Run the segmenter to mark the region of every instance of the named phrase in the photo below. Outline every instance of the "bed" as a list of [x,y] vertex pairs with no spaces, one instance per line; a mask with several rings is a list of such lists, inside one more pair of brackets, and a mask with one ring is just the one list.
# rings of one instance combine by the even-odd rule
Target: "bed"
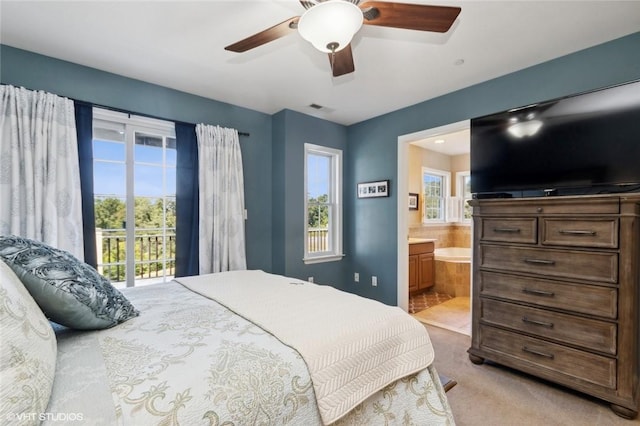
[[[125,321],[101,330],[81,330],[55,325],[55,344],[47,338],[47,347],[56,346],[54,374],[46,407],[16,414],[17,408],[3,407],[4,415],[45,424],[140,425],[323,425],[367,425],[390,424],[449,425],[455,423],[433,362],[433,353],[426,329],[400,309],[324,286],[260,271],[236,271],[178,279],[164,284],[127,289],[121,292],[137,312]],[[15,298],[4,287],[7,277],[1,277],[0,306],[14,307],[0,312],[17,318]],[[43,326],[31,314],[28,327],[21,327],[24,334]]]

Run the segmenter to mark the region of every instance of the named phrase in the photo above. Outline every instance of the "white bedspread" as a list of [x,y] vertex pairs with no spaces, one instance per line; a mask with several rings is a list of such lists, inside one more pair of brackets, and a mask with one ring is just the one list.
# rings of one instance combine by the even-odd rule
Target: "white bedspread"
[[[425,328],[401,309],[337,290],[329,286],[322,286],[260,271],[234,271],[215,274],[175,279],[189,289],[218,302],[273,334],[281,341],[297,350],[306,362],[312,379],[319,410],[324,424],[333,423],[375,392],[394,381],[428,367],[433,361],[433,349]],[[331,309],[318,310],[317,306],[331,306]]]

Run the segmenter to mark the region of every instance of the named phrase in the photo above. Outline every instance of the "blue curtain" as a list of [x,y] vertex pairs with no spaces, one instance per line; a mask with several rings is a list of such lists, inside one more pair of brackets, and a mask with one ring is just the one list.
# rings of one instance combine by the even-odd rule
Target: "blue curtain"
[[198,148],[195,128],[195,124],[175,123],[177,154],[176,201],[176,277],[198,275],[199,271],[199,213],[198,204],[199,200],[198,193]]
[[74,103],[80,174],[80,184],[82,196],[82,205],[84,248],[84,262],[96,268],[97,262],[95,226],[94,199],[93,182],[93,165],[92,132],[93,111],[91,105],[81,103],[76,101]]

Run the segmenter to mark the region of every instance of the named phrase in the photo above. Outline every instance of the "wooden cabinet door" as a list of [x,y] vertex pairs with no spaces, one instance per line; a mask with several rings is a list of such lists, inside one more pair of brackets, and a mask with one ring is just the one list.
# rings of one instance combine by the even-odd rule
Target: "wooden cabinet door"
[[419,270],[418,259],[419,255],[410,255],[409,258],[409,291],[411,292],[415,291],[419,289],[418,268]]
[[433,286],[435,282],[435,278],[434,253],[426,253],[418,255],[419,271],[419,282],[418,286],[420,290],[429,288]]

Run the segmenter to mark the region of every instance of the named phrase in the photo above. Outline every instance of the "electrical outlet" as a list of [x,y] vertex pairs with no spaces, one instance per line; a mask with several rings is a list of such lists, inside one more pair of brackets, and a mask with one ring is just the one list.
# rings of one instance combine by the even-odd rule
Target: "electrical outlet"
[[313,283],[314,283],[314,277],[310,276],[312,277],[308,277],[308,282]]
[[372,276],[372,286],[376,287],[378,283],[377,278],[376,276]]
[[357,273],[354,273],[354,280],[355,282],[359,282],[360,276],[359,278],[359,273],[355,272]]

